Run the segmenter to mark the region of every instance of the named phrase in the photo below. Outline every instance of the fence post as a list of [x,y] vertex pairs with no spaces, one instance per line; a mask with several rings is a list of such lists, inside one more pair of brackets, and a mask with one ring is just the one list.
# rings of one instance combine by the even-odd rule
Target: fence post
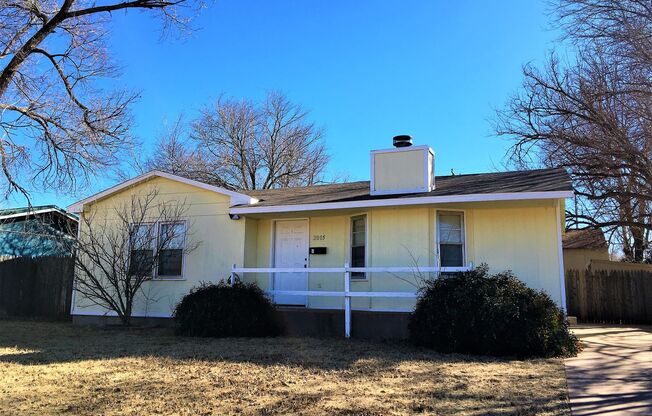
[[349,264],[347,261],[344,265],[345,270],[344,277],[344,288],[345,296],[344,300],[345,302],[344,306],[345,310],[345,338],[350,338],[351,328],[351,298],[349,293],[350,291],[350,277]]
[[232,272],[230,276],[230,285],[233,286],[235,282],[235,272],[236,264],[233,264],[232,267]]

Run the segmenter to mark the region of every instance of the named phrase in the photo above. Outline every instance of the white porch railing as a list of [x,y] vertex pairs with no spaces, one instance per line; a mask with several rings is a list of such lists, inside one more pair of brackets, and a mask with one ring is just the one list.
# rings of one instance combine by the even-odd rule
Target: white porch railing
[[236,275],[247,273],[270,273],[268,288],[273,288],[272,274],[279,273],[338,273],[344,276],[344,291],[312,290],[279,290],[269,289],[265,292],[271,296],[279,295],[326,297],[344,297],[345,337],[349,339],[351,330],[351,297],[390,298],[416,298],[417,292],[411,292],[350,291],[351,274],[356,272],[365,273],[448,273],[463,272],[471,270],[473,265],[462,267],[351,267],[346,262],[343,267],[289,268],[261,268],[237,267],[234,263],[229,283],[234,284]]

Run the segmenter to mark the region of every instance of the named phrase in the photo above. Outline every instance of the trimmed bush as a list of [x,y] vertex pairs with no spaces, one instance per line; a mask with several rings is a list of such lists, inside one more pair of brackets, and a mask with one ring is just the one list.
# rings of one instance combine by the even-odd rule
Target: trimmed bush
[[176,334],[188,336],[207,337],[259,337],[276,336],[280,334],[280,327],[278,323],[275,307],[262,290],[254,283],[248,284],[237,281],[232,286],[223,281],[217,284],[203,284],[195,288],[180,301],[176,307],[174,313],[176,328]]
[[416,307],[410,318],[409,328],[411,341],[415,344],[448,353],[452,352],[496,356],[539,357],[574,356],[578,350],[578,339],[570,332],[563,312],[546,293],[530,289],[509,271],[490,276],[486,264],[471,271],[428,281],[420,292]]

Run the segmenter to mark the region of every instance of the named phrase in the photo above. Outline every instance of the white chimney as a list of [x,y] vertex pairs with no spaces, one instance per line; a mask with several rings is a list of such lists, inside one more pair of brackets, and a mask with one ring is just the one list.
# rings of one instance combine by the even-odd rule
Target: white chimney
[[395,136],[393,140],[395,148],[382,150],[371,150],[371,195],[383,195],[428,192],[435,189],[434,162],[434,152],[428,145],[412,146],[412,140],[410,136]]

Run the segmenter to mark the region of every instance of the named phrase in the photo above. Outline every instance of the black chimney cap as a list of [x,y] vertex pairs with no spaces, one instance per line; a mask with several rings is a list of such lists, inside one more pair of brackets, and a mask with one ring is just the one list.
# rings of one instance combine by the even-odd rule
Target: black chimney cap
[[393,146],[399,148],[412,146],[412,140],[411,136],[407,135],[398,135],[393,137]]

